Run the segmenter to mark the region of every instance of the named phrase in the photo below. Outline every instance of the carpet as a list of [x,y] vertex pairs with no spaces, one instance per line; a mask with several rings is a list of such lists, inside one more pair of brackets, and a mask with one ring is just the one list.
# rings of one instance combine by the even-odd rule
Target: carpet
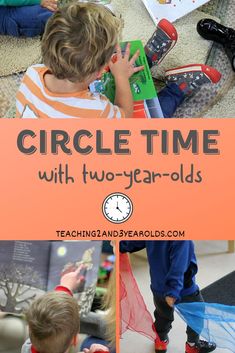
[[0,56],[1,60],[0,71],[0,77],[7,76],[16,73],[24,71],[30,66],[39,62],[40,60],[40,42],[39,38],[19,38],[7,36],[0,35]]
[[235,271],[234,271],[229,274],[213,283],[206,287],[201,291],[204,298],[205,302],[212,303],[216,303],[235,306]]
[[[222,78],[218,84],[214,85],[204,85],[198,92],[183,103],[176,111],[175,117],[181,118],[202,117],[214,117],[215,111],[210,112],[209,110],[222,98],[226,95],[230,88],[232,88],[235,82],[235,76],[231,68],[231,65],[222,47],[216,43],[213,43],[212,47],[207,59],[206,64],[213,66],[221,72]],[[214,15],[220,18],[222,24],[235,28],[235,0],[217,0],[212,3],[213,7]],[[235,110],[228,105],[225,110],[220,109],[220,118],[230,116],[235,118]]]
[[208,118],[219,118],[223,117],[228,118],[235,118],[235,99],[234,101],[235,93],[235,85],[233,82],[232,88],[224,95],[223,96],[210,110],[206,112],[205,117]]
[[15,117],[15,99],[18,88],[23,75],[23,73],[19,74],[15,74],[0,78],[0,117],[11,118]]

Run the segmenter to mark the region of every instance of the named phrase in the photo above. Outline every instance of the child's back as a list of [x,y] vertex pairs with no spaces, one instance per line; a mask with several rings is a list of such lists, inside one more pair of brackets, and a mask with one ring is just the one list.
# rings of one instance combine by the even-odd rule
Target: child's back
[[34,65],[29,68],[26,73],[17,95],[17,117],[26,118],[121,118],[123,113],[121,111],[117,106],[111,104],[105,96],[98,94],[93,94],[87,89],[71,93],[53,93],[46,87],[45,80],[45,76],[49,70],[43,65]]

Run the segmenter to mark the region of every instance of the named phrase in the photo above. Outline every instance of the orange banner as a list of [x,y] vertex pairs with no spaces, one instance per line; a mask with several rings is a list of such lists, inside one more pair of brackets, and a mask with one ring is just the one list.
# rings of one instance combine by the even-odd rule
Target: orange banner
[[2,120],[0,121],[1,161],[0,185],[1,189],[0,207],[1,221],[1,239],[78,239],[113,238],[150,239],[233,239],[235,232],[234,204],[235,196],[235,168],[234,163],[235,141],[234,137],[235,119],[182,119],[134,120],[111,121],[90,119],[84,120]]

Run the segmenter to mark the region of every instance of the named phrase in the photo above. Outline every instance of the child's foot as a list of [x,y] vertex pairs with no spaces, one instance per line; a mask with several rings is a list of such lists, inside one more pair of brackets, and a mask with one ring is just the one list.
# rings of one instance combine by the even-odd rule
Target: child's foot
[[216,344],[214,343],[210,343],[206,341],[200,340],[198,341],[200,342],[193,344],[186,342],[185,351],[185,353],[208,353],[214,351],[216,348]]
[[186,95],[190,95],[194,90],[207,83],[212,83],[214,84],[220,81],[221,75],[215,68],[205,65],[199,64],[195,64],[176,68],[175,69],[167,70],[165,74],[166,79],[166,83],[176,83],[179,87],[184,93]]
[[174,46],[176,43],[178,37],[177,32],[174,26],[168,20],[164,19],[162,19],[158,24],[156,29],[151,38],[150,38],[145,46],[145,51],[148,61],[150,69],[153,65],[159,64],[167,54]]
[[155,352],[158,353],[166,353],[167,351],[167,347],[169,343],[168,339],[167,339],[163,341],[161,341],[158,337],[155,341]]

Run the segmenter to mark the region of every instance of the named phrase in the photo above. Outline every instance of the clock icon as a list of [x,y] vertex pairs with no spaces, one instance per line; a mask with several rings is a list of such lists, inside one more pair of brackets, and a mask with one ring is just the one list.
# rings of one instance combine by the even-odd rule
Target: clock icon
[[103,202],[102,209],[104,215],[107,220],[113,223],[122,223],[128,220],[131,216],[133,212],[133,205],[131,199],[126,195],[122,193],[117,192],[111,194],[107,196]]

